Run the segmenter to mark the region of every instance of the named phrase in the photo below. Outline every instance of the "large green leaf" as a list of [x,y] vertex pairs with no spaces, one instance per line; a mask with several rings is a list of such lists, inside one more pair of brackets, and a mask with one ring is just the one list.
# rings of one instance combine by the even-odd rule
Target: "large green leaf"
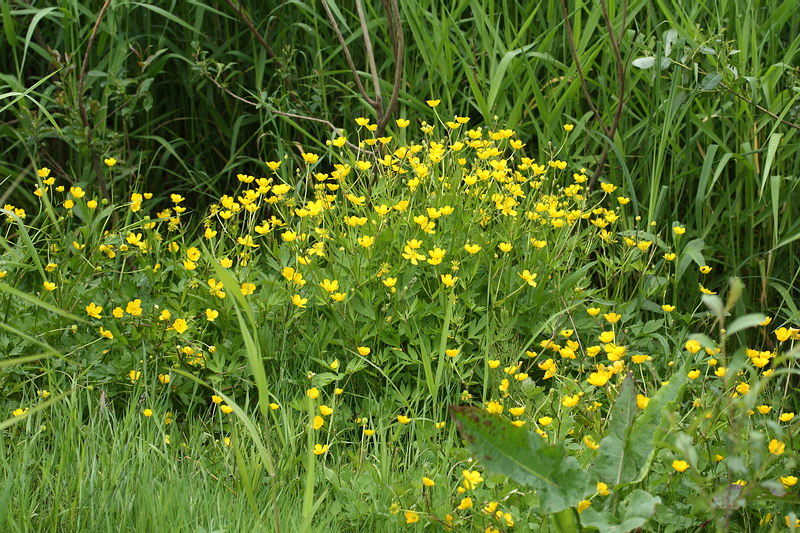
[[607,533],[625,533],[644,526],[648,520],[655,512],[655,507],[661,502],[660,498],[656,497],[645,491],[636,489],[627,496],[620,506],[620,518],[616,518],[610,512],[601,512],[591,508],[584,510],[581,514],[581,524],[585,527],[591,527]]
[[594,462],[594,470],[598,479],[612,485],[616,485],[634,479],[642,466],[632,459],[632,455],[630,449],[632,444],[628,436],[633,425],[637,410],[636,394],[633,376],[629,373],[623,381],[616,401],[611,411],[607,435],[601,441],[597,459]]
[[517,427],[501,417],[473,407],[451,406],[450,413],[471,452],[490,471],[503,474],[520,483],[537,491],[541,506],[539,513],[554,513],[576,505],[589,491],[588,477],[575,458],[568,455],[562,445],[550,445],[538,434],[521,427]]
[[593,474],[598,480],[614,485],[640,481],[647,474],[656,446],[668,429],[669,425],[669,415],[674,409],[687,378],[687,369],[685,364],[672,377],[669,383],[661,387],[651,399],[641,415],[637,416],[636,389],[634,380],[631,374],[625,377],[619,395],[612,411],[607,435],[601,440],[597,459],[594,463]]

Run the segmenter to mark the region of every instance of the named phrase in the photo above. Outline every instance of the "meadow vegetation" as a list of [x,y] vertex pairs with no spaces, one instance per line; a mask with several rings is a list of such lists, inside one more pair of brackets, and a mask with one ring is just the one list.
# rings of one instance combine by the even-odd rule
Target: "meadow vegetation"
[[780,531],[798,528],[798,412],[800,188],[797,175],[798,85],[791,2],[771,7],[752,2],[562,3],[391,0],[358,8],[335,2],[215,3],[63,2],[53,5],[1,2],[4,31],[0,59],[0,355],[1,522],[5,530],[336,531],[450,530],[455,531]]

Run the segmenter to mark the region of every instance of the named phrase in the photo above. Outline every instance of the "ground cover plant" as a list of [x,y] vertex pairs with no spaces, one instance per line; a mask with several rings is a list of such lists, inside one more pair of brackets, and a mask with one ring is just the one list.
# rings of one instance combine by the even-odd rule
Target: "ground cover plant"
[[[6,93],[0,94],[4,145],[0,165],[9,176],[0,197],[0,446],[0,523],[9,531],[78,530],[227,531],[785,531],[799,528],[797,359],[800,352],[796,246],[799,238],[795,139],[797,86],[789,67],[800,39],[789,34],[790,8],[771,11],[731,1],[716,10],[659,4],[660,19],[639,3],[568,8],[565,3],[412,2],[353,10],[333,2],[243,6],[231,1],[215,6],[64,2],[56,7],[3,3]],[[353,69],[344,49],[368,66],[364,84],[341,81]],[[316,40],[313,46],[290,40],[286,18]],[[27,69],[46,58],[52,70],[32,81]],[[170,62],[181,65],[182,86],[165,78]],[[692,23],[696,19],[732,25],[709,31]],[[369,33],[373,39],[360,53],[354,43]],[[424,63],[430,79],[413,79]],[[41,28],[57,37],[51,50]]]
[[[330,139],[327,153],[303,153],[306,167],[289,182],[281,161],[270,161],[252,174],[238,173],[239,186],[188,223],[191,208],[180,193],[133,192],[126,203],[105,205],[90,187],[60,185],[47,168],[38,169],[40,209],[36,215],[5,205],[4,342],[9,355],[23,355],[6,383],[15,419],[31,421],[10,426],[10,440],[50,426],[51,410],[28,411],[54,397],[89,391],[100,400],[72,411],[82,420],[98,410],[123,411],[152,447],[194,454],[182,429],[196,416],[210,416],[207,447],[215,442],[236,468],[232,484],[274,528],[291,511],[284,508],[287,497],[299,515],[289,519],[311,528],[321,508],[352,525],[364,521],[429,522],[460,529],[528,529],[548,521],[625,531],[648,523],[683,529],[709,521],[734,527],[769,518],[793,520],[795,404],[789,392],[800,332],[757,312],[727,319],[743,289],[739,280],[726,289],[727,303],[702,284],[709,271],[700,243],[677,222],[660,228],[628,213],[625,192],[607,181],[589,193],[584,172],[559,159],[559,148],[542,163],[523,155],[525,146],[509,128],[470,128],[466,116],[443,121],[436,113],[437,101],[428,101],[435,119],[412,131],[406,119],[397,119],[395,136],[373,138],[369,119],[357,118],[348,135]],[[344,478],[364,479],[394,488],[389,493],[355,494]],[[455,419],[479,461],[464,450],[446,409],[456,403]],[[693,284],[695,298],[676,302],[673,285]],[[374,163],[360,156],[372,145],[386,150]],[[488,476],[494,465],[520,484]],[[568,123],[553,146],[563,145],[573,128]],[[109,156],[105,171],[115,173],[122,163]],[[271,498],[274,515],[259,510]],[[365,499],[349,509],[341,501]],[[297,477],[294,495],[285,484]]]

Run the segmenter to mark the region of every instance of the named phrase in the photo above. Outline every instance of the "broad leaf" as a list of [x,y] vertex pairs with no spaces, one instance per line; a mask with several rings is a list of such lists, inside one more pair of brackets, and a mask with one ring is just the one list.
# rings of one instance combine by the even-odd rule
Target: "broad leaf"
[[598,479],[614,486],[634,479],[643,465],[632,460],[630,450],[631,444],[628,436],[638,409],[636,401],[635,383],[632,374],[629,373],[622,383],[618,397],[611,411],[607,435],[601,440],[598,455],[594,463],[594,470]]
[[591,527],[607,533],[625,533],[644,526],[655,511],[656,506],[661,502],[660,498],[656,497],[645,491],[637,489],[631,492],[620,505],[620,517],[616,518],[608,512],[601,512],[589,507],[581,513],[581,524],[585,527]]
[[473,407],[462,407],[450,406],[450,413],[470,451],[488,470],[506,475],[519,483],[537,491],[541,504],[540,513],[554,513],[576,505],[589,492],[588,477],[575,458],[568,455],[562,445],[550,445],[538,434],[521,427],[517,427],[501,417]]

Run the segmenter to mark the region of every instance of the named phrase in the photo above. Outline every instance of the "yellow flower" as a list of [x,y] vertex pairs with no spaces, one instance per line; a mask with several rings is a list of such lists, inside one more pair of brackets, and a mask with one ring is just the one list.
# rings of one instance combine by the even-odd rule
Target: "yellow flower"
[[464,245],[464,250],[468,252],[471,256],[475,254],[481,250],[480,246],[476,244],[470,244],[468,243]]
[[19,409],[15,409],[12,413],[13,416],[17,417],[22,415],[29,410],[26,408],[17,408]]
[[430,107],[433,108],[437,107],[440,103],[441,101],[437,99],[438,100],[426,100],[426,104]]
[[573,131],[574,127],[574,125],[572,124],[564,124],[563,127],[566,132],[569,132]]
[[99,330],[100,336],[109,339],[113,339],[113,333],[110,331],[106,330],[102,327],[100,327]]
[[161,384],[169,384],[171,380],[171,378],[169,374],[158,374],[158,379]]
[[616,313],[611,312],[603,315],[606,320],[607,321],[612,324],[613,324],[619,321],[621,317],[622,316]]
[[712,267],[705,265],[700,267],[699,268],[700,273],[704,274],[708,274],[712,269]]
[[530,286],[536,287],[537,283],[535,280],[539,274],[533,273],[526,269],[517,274]]
[[772,405],[761,405],[756,408],[760,414],[764,415],[769,413],[772,409]]
[[307,153],[303,152],[301,155],[304,161],[309,164],[314,164],[319,160],[319,156],[315,154],[311,153]]
[[410,125],[410,121],[406,119],[401,118],[395,120],[396,125],[400,128],[405,128],[409,126]]
[[573,395],[564,397],[561,402],[565,407],[572,407],[578,404],[581,397],[577,394]]
[[593,503],[589,500],[581,500],[577,505],[577,509],[578,513],[580,513],[591,506],[592,504]]
[[675,306],[667,304],[665,304],[661,306],[661,307],[664,312],[669,313],[675,310]]
[[422,482],[424,486],[431,487],[435,486],[435,481],[428,477],[422,477]]
[[179,318],[174,321],[172,325],[172,329],[173,329],[179,334],[183,334],[188,328],[187,323],[185,319]]
[[605,385],[610,377],[605,373],[593,372],[587,380],[588,383],[592,385],[597,387],[601,387]]
[[584,444],[589,448],[593,450],[597,450],[600,446],[596,442],[590,435],[586,435],[583,440]]
[[465,510],[469,509],[473,507],[473,502],[471,498],[470,497],[466,497],[461,500],[461,501],[457,507],[460,510]]
[[495,414],[502,414],[503,410],[504,410],[503,405],[496,401],[491,401],[486,404],[486,409],[488,413]]
[[765,320],[759,323],[760,326],[767,326],[771,324],[772,322],[772,317],[766,317]]
[[51,171],[49,168],[45,167],[42,168],[37,170],[37,173],[40,178],[47,178],[49,175]]
[[772,439],[769,444],[768,448],[771,454],[778,455],[782,455],[785,450],[785,443],[782,442],[775,439]]
[[700,375],[700,371],[698,370],[692,370],[687,374],[688,378],[693,380],[697,379]]
[[397,418],[398,422],[405,425],[410,423],[411,420],[412,419],[404,415],[399,415]]
[[446,349],[445,352],[446,356],[450,358],[454,358],[459,354],[460,350],[456,348],[452,348],[454,349]]
[[502,251],[506,253],[510,251],[513,247],[514,246],[510,243],[506,242],[502,242],[498,244],[498,248]]
[[57,287],[58,286],[54,283],[45,281],[43,284],[43,288],[47,291],[52,291],[56,289]]
[[665,253],[663,256],[666,261],[672,261],[676,259],[677,255],[674,253]]
[[788,340],[792,336],[793,332],[789,329],[785,327],[782,327],[774,331],[776,337],[779,342],[784,342]]
[[638,408],[642,409],[646,408],[650,400],[651,399],[641,394],[637,394],[637,404]]
[[591,316],[595,316],[599,315],[601,309],[593,307],[587,309],[587,313]]
[[543,426],[549,426],[552,422],[552,418],[548,416],[543,416],[545,417],[541,417],[538,419],[538,423]]
[[219,396],[215,395],[212,395],[211,399],[214,404],[219,404],[223,402],[223,398]]
[[471,471],[464,469],[466,470],[462,470],[462,475],[464,479],[464,487],[470,490],[474,490],[484,479],[479,471]]
[[418,522],[420,518],[418,513],[414,511],[409,510],[404,513],[405,519],[407,524],[412,524]]
[[779,480],[784,486],[787,489],[794,486],[797,482],[798,478],[795,476],[793,476],[789,475],[791,476],[780,477]]
[[698,352],[701,348],[701,344],[696,340],[692,339],[686,341],[685,345],[685,349],[691,353],[694,354]]
[[679,226],[675,226],[672,228],[674,233],[677,235],[681,235],[685,234],[686,230],[685,227]]
[[699,291],[704,294],[709,295],[713,295],[717,294],[717,293],[706,288],[701,284],[699,284]]
[[488,360],[487,363],[489,367],[489,368],[494,369],[498,368],[500,366],[501,362],[498,360]]
[[332,281],[326,278],[319,285],[326,291],[332,293],[338,290],[339,286],[338,280],[334,280]]
[[596,491],[598,495],[605,496],[609,496],[610,492],[606,483],[602,482],[598,482],[596,485]]
[[323,445],[317,443],[314,447],[313,452],[316,455],[320,455],[324,454],[328,451],[329,447],[327,444]]
[[374,237],[365,235],[366,236],[359,237],[357,240],[358,244],[365,248],[367,248],[371,247],[374,243],[375,239]]
[[106,158],[104,159],[104,163],[109,167],[113,167],[117,162],[118,161],[114,158],[112,157],[110,158]]
[[525,406],[521,407],[509,408],[509,413],[514,416],[521,416],[525,411]]
[[254,293],[256,289],[256,285],[252,283],[243,283],[240,288],[240,290],[243,296],[247,296],[252,294]]
[[130,381],[133,383],[138,380],[141,376],[141,371],[131,370],[128,375],[129,375]]
[[269,404],[271,410],[278,410],[280,407],[280,405],[276,403],[273,402]]
[[291,302],[296,306],[300,308],[305,308],[308,301],[308,299],[304,298],[303,298],[298,294],[296,294],[291,297]]
[[326,405],[320,405],[319,407],[320,413],[324,416],[328,416],[332,414],[333,413],[333,409]]
[[779,420],[782,422],[787,422],[791,421],[794,417],[796,413],[790,412],[786,412],[788,413],[784,413],[779,416]]
[[689,468],[689,464],[685,461],[681,460],[673,460],[672,465],[673,469],[677,471],[682,473],[683,472]]
[[312,399],[316,399],[318,398],[320,393],[318,389],[314,387],[307,390],[306,393],[307,396]]
[[92,301],[85,309],[88,315],[94,318],[98,319],[103,318],[101,314],[103,307],[95,305]]
[[141,299],[135,299],[126,304],[125,312],[133,316],[137,317],[141,316],[142,312],[141,303]]
[[209,321],[213,322],[219,316],[219,312],[217,310],[213,310],[209,308],[207,308],[205,312],[206,317],[207,321]]
[[456,282],[457,282],[459,278],[458,277],[454,277],[450,274],[444,274],[440,276],[443,284],[448,287],[453,287]]
[[312,425],[313,429],[317,430],[321,428],[324,424],[324,419],[320,416],[315,416]]
[[366,356],[370,354],[371,350],[369,347],[361,346],[357,347],[357,349],[360,356]]
[[223,413],[228,414],[230,414],[232,411],[233,413],[233,408],[225,404],[220,405],[220,409]]
[[151,417],[153,413],[151,409],[144,409],[143,411],[143,415],[146,417]]

